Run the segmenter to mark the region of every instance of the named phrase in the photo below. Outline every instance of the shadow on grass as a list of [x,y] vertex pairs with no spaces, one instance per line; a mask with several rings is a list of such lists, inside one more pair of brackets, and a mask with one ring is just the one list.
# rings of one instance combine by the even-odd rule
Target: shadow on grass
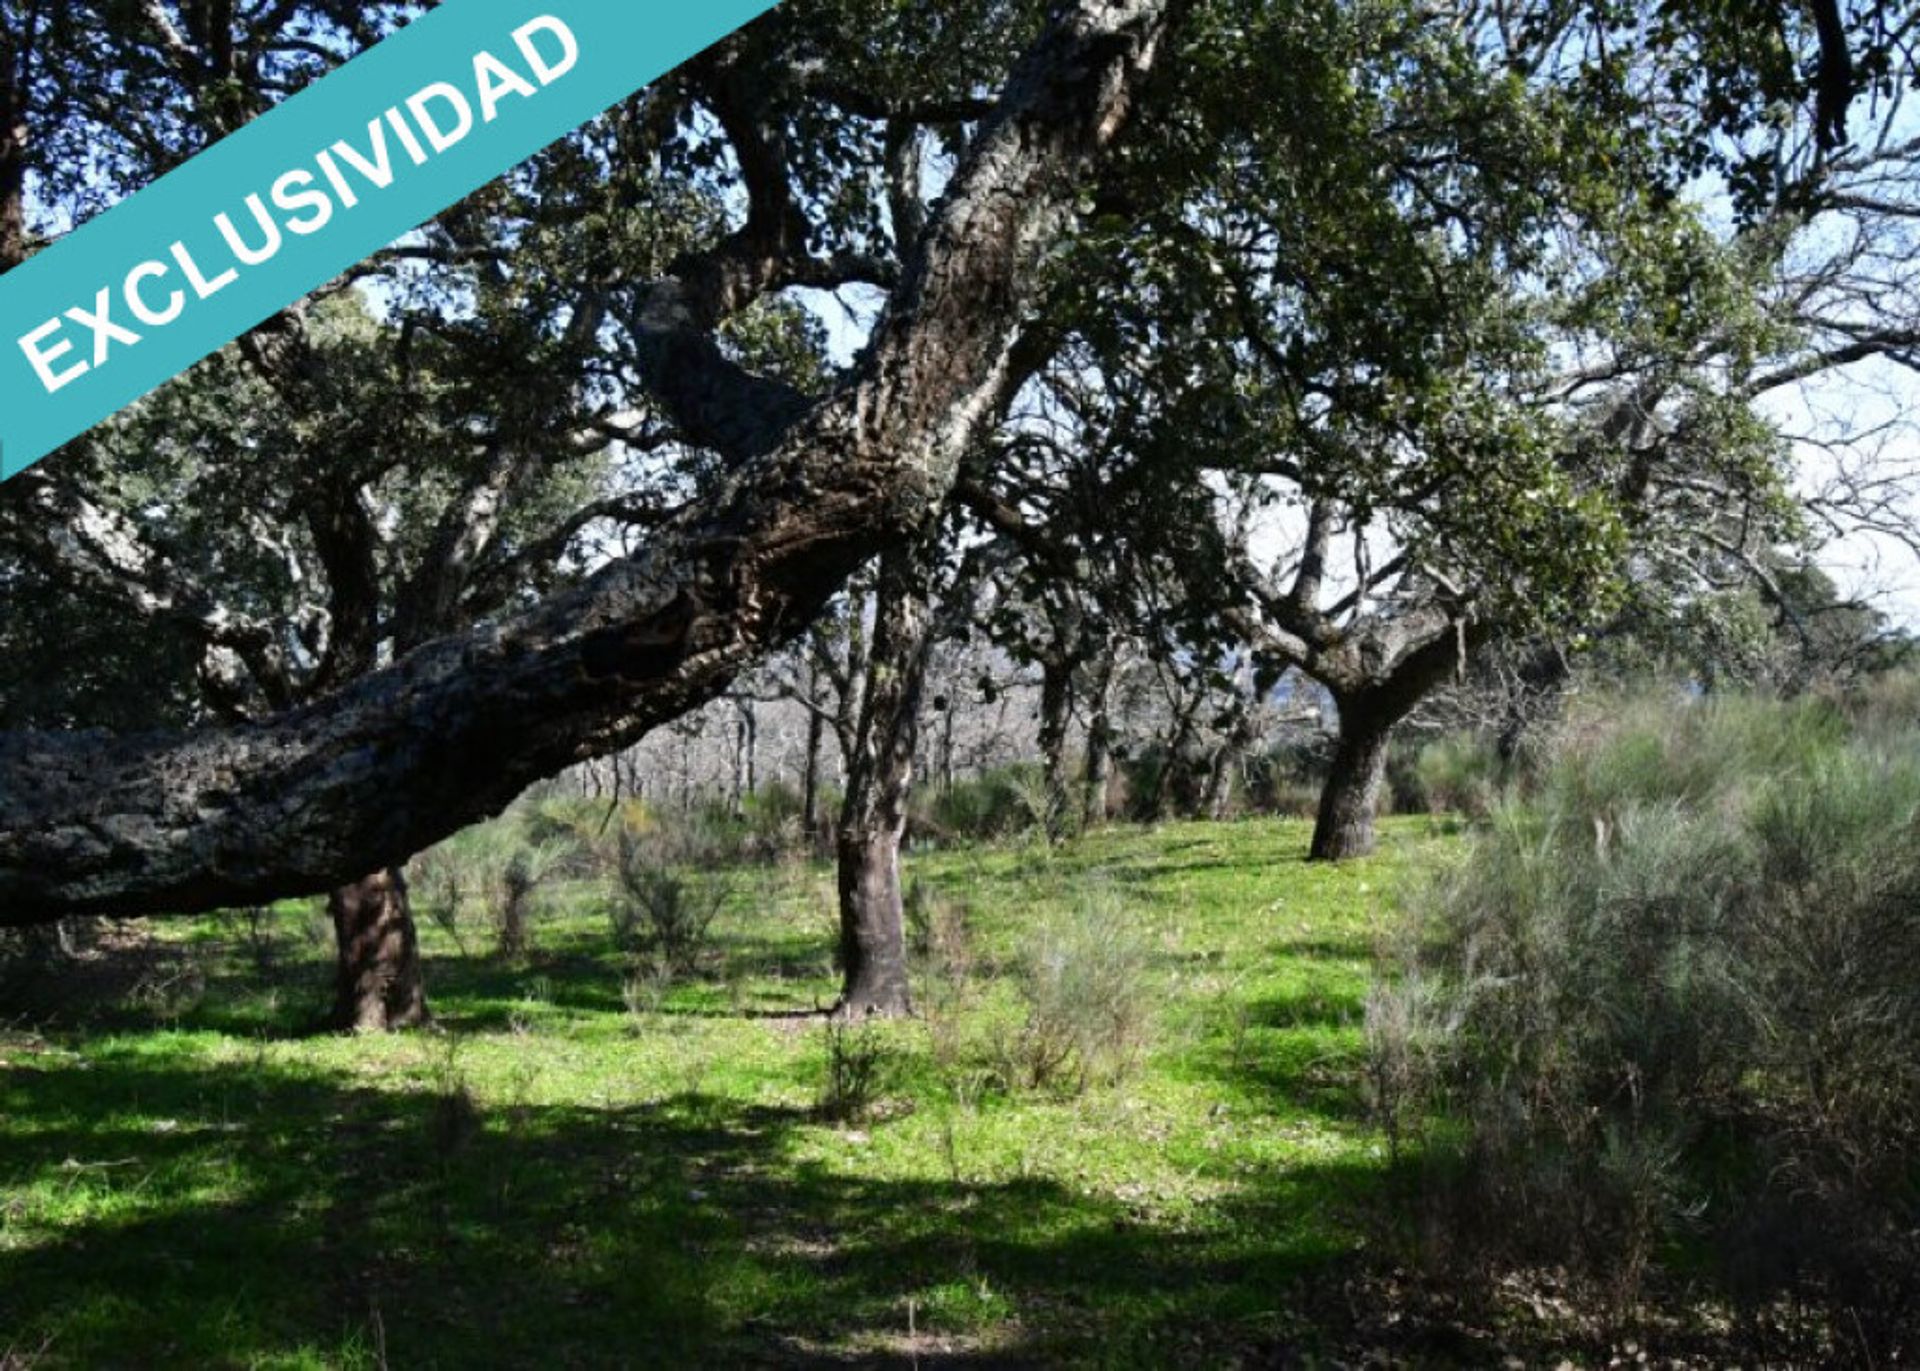
[[47,1346],[52,1365],[227,1366],[259,1363],[423,1366],[1044,1364],[1069,1355],[1110,1364],[1211,1364],[1253,1346],[1278,1356],[1296,1335],[1290,1292],[1322,1270],[1337,1248],[1301,1211],[1343,1203],[1372,1183],[1365,1169],[1303,1167],[1261,1178],[1230,1202],[1229,1222],[1176,1231],[1137,1221],[1125,1205],[1044,1180],[878,1180],[841,1174],[789,1154],[808,1113],[694,1095],[623,1109],[497,1106],[476,1113],[454,1079],[430,1089],[376,1088],[254,1064],[225,1069],[129,1051],[83,1060],[54,1055],[0,1074],[0,1348]]

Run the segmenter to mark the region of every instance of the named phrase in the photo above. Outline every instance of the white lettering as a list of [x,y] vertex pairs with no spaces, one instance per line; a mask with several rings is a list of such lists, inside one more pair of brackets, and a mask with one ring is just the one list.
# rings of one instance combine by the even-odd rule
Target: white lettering
[[56,392],[91,369],[85,362],[77,362],[64,372],[54,372],[52,364],[74,348],[71,340],[63,338],[55,347],[43,349],[39,344],[63,327],[60,318],[54,318],[20,339],[20,345],[49,394]]
[[125,296],[130,312],[145,325],[157,328],[166,326],[178,318],[185,308],[185,293],[176,289],[170,293],[165,310],[154,310],[144,300],[140,288],[143,281],[162,278],[167,275],[168,269],[163,263],[148,261],[134,268],[125,281]]
[[260,249],[251,249],[244,244],[229,215],[224,212],[216,216],[215,222],[239,262],[247,266],[261,265],[277,254],[283,242],[281,231],[258,194],[250,194],[246,200],[265,236],[265,243]]
[[393,183],[394,173],[382,121],[377,118],[368,123],[368,132],[372,154],[371,159],[363,155],[344,139],[334,142],[333,150],[377,189],[385,189]]
[[474,58],[474,71],[480,99],[482,123],[492,123],[497,117],[501,99],[509,94],[530,98],[537,93],[535,87],[489,52],[482,51]]
[[[580,51],[577,39],[565,23],[553,16],[542,16],[523,26],[514,33],[514,40],[543,87],[550,85],[577,65]],[[562,54],[558,62],[550,63],[544,59],[534,41],[534,36],[542,31],[560,39]]]
[[313,188],[292,192],[289,188],[295,185],[313,187],[314,177],[306,170],[294,170],[283,175],[273,185],[271,195],[274,202],[281,209],[296,215],[303,209],[310,211],[313,217],[307,220],[292,218],[287,221],[287,228],[298,235],[307,236],[318,231],[331,221],[334,212],[332,200],[321,190]]
[[171,247],[171,252],[199,299],[206,300],[238,279],[238,269],[230,268],[211,281],[205,278],[183,242],[175,242]]
[[[461,141],[474,127],[472,108],[458,89],[444,82],[436,82],[426,87],[408,99],[407,106],[436,153],[444,153]],[[457,118],[454,128],[449,130],[441,128],[430,113],[430,104],[438,100],[452,107]]]
[[65,312],[67,317],[94,332],[94,349],[93,366],[98,367],[106,361],[111,346],[116,342],[128,346],[137,345],[140,341],[140,335],[114,323],[110,317],[112,293],[109,287],[102,287],[97,293],[93,313],[77,306]]

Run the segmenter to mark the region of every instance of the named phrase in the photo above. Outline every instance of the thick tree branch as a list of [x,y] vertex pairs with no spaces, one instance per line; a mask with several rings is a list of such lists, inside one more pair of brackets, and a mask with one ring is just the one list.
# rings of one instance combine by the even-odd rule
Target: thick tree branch
[[791,424],[766,454],[737,468],[714,496],[672,523],[643,552],[508,623],[441,640],[313,705],[249,727],[137,738],[36,734],[0,736],[0,924],[22,925],[73,914],[178,912],[308,893],[405,857],[505,804],[529,782],[621,746],[722,692],[741,669],[804,628],[855,568],[918,525],[944,501],[961,457],[992,415],[1041,256],[1064,228],[1092,163],[1121,131],[1178,0],[1084,0],[1056,17],[1015,74],[1002,109],[977,140],[917,251],[861,365],[832,395]]

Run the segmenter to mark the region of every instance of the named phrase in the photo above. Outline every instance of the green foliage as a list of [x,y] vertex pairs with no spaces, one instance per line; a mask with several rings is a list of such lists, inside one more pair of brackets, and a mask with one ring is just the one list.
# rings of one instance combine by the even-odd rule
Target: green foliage
[[533,922],[541,915],[543,899],[554,881],[591,867],[591,854],[573,830],[555,827],[537,802],[522,802],[500,818],[467,829],[415,858],[409,869],[411,903],[465,952],[472,918],[476,915],[491,924],[499,956],[518,959],[530,950]]
[[[1425,827],[1388,821],[1385,856],[1339,869],[1304,864],[1305,826],[1256,822],[1106,830],[1048,852],[1024,845],[910,853],[907,874],[938,901],[963,902],[973,969],[970,1051],[992,1020],[1021,1013],[1017,954],[1036,923],[1068,915],[1084,883],[1124,889],[1128,915],[1155,944],[1149,991],[1164,1029],[1131,1076],[1081,1097],[983,1088],[975,1060],[943,1066],[922,1020],[881,1026],[894,1051],[878,1108],[854,1131],[817,1113],[825,1072],[819,1015],[838,985],[821,952],[831,872],[764,885],[746,871],[713,939],[724,974],[646,987],[632,1014],[619,993],[633,967],[608,941],[604,885],[560,883],[532,965],[461,953],[435,925],[421,928],[443,1034],[349,1039],[303,1034],[327,977],[329,949],[292,938],[268,979],[218,925],[168,923],[122,931],[205,952],[203,990],[192,1005],[97,1005],[90,1032],[14,1031],[15,1001],[0,1018],[0,1349],[48,1348],[49,1365],[374,1367],[374,1306],[363,1287],[315,1279],[315,1252],[380,1252],[377,1309],[390,1365],[598,1363],[613,1349],[705,1366],[791,1355],[869,1360],[905,1337],[911,1303],[920,1335],[986,1361],[1028,1357],[1054,1364],[1224,1363],[1258,1350],[1307,1346],[1353,1361],[1337,1312],[1361,1237],[1353,1205],[1382,1179],[1375,1135],[1358,1123],[1353,1085],[1372,919]],[[1274,1291],[1297,1292],[1313,1313],[1275,1315]]]
[[818,1105],[821,1117],[841,1124],[865,1120],[877,1106],[895,1059],[884,1024],[871,1020],[852,1022],[832,1018],[822,1028],[824,1075]]
[[1028,834],[1045,827],[1048,803],[1042,770],[1036,763],[1017,763],[958,778],[951,787],[923,788],[915,792],[915,803],[910,825],[913,835],[946,842],[991,841]]
[[1462,815],[1474,819],[1486,818],[1495,808],[1508,781],[1496,750],[1489,739],[1475,732],[1455,732],[1427,741],[1409,740],[1409,745],[1396,747],[1390,760],[1388,778],[1395,812]]
[[[1461,1252],[1567,1263],[1621,1301],[1636,1296],[1644,1271],[1677,1242],[1703,1247],[1732,1292],[1761,1304],[1786,1294],[1824,1308],[1834,1346],[1879,1362],[1912,1345],[1916,1222],[1920,1212],[1920,898],[1920,771],[1911,730],[1892,749],[1850,738],[1842,713],[1828,703],[1665,699],[1592,708],[1531,805],[1501,807],[1490,830],[1420,899],[1418,932],[1397,981],[1377,993],[1370,1016],[1377,1098],[1397,1130],[1411,1119],[1439,1118],[1436,1151],[1457,1156],[1430,1193]],[[1444,1120],[1458,1117],[1467,1133],[1454,1141]]]
[[702,969],[710,951],[712,927],[731,897],[735,875],[726,863],[721,830],[685,824],[641,833],[623,828],[618,837],[610,915],[615,946],[632,958],[655,965],[666,975],[680,978]]
[[1070,906],[1034,928],[1021,947],[1018,984],[1023,1012],[1015,1023],[1003,1025],[994,1052],[1001,1083],[1008,1089],[1083,1093],[1096,1083],[1112,1083],[1138,1067],[1150,1042],[1155,1020],[1149,938],[1116,890],[1097,879]]

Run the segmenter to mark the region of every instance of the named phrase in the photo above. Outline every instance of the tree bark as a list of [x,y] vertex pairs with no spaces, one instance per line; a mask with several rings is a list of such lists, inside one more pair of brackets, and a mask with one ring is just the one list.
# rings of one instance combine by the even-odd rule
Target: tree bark
[[911,1012],[898,855],[907,820],[920,709],[932,639],[928,598],[934,540],[927,536],[909,547],[887,552],[881,560],[873,638],[856,745],[849,759],[848,785],[838,839],[838,879],[844,988],[838,1012],[844,1017],[897,1016]]
[[345,1031],[378,1032],[423,1025],[430,1020],[406,881],[399,869],[386,869],[334,890],[328,902],[339,950],[332,1026]]
[[1260,710],[1254,683],[1249,679],[1244,685],[1249,695],[1237,702],[1230,727],[1211,757],[1204,805],[1207,818],[1216,821],[1227,819],[1233,797],[1233,780],[1249,750],[1253,747],[1260,729]]
[[1187,753],[1194,734],[1194,717],[1204,697],[1197,692],[1191,701],[1181,706],[1163,749],[1163,757],[1144,811],[1154,823],[1163,822],[1169,815],[1175,791],[1175,781],[1188,766]]
[[26,229],[24,207],[26,131],[23,118],[13,111],[13,96],[0,87],[0,272],[8,271],[26,259]]
[[817,851],[821,838],[820,772],[824,739],[824,722],[818,708],[820,674],[816,665],[810,671],[808,690],[809,698],[806,714],[805,754],[803,775],[802,824],[808,846]]
[[715,697],[744,669],[800,632],[860,564],[904,539],[946,501],[961,459],[1018,386],[1013,347],[1027,321],[1038,265],[1079,207],[1090,172],[1124,127],[1177,7],[1169,0],[1089,0],[1059,9],[1015,72],[951,179],[937,216],[915,246],[860,363],[828,397],[797,409],[780,397],[746,394],[685,282],[650,283],[627,326],[641,336],[649,385],[689,432],[716,417],[715,444],[736,461],[714,492],[659,526],[644,549],[524,613],[431,643],[325,699],[254,724],[127,738],[90,734],[0,734],[0,924],[23,926],[73,914],[170,914],[259,903],[333,887],[370,861],[390,864],[503,807],[531,782],[626,745]]
[[1066,744],[1071,706],[1072,665],[1058,660],[1049,660],[1042,663],[1042,685],[1038,738],[1043,764],[1043,779],[1046,813],[1041,817],[1048,839],[1057,840],[1064,835],[1068,809],[1068,784],[1066,774]]
[[1332,763],[1322,794],[1309,856],[1315,861],[1340,861],[1369,855],[1376,846],[1375,819],[1385,778],[1391,738],[1397,718],[1372,706],[1362,697],[1337,698],[1339,729]]
[[26,33],[14,34],[0,23],[0,274],[10,270],[26,260],[26,180],[30,138],[29,111],[32,96],[21,75],[30,71],[37,55],[25,47]]
[[842,831],[837,841],[841,960],[843,967],[843,990],[835,1014],[842,1018],[899,1017],[912,1013],[904,928],[904,904],[899,871],[900,835],[885,830],[877,832]]
[[1106,821],[1108,792],[1111,774],[1113,730],[1110,711],[1113,675],[1115,668],[1114,654],[1110,650],[1100,656],[1088,694],[1089,717],[1083,778],[1082,827],[1090,829]]

